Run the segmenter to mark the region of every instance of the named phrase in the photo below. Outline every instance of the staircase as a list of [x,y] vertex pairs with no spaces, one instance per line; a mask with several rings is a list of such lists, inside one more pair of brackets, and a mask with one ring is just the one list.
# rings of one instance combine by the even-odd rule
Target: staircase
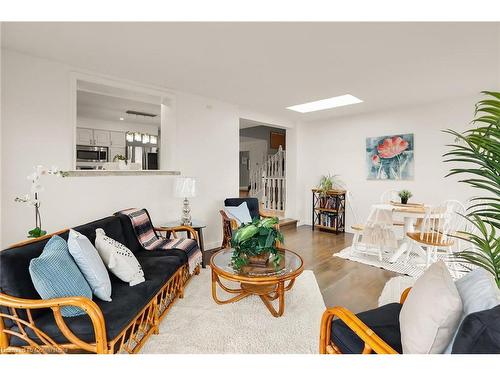
[[286,168],[285,170],[286,154],[280,145],[276,154],[267,156],[266,160],[256,168],[250,171],[250,187],[249,196],[258,198],[263,212],[278,217],[281,229],[296,228],[297,224],[297,220],[284,217],[286,205]]
[[252,197],[257,197],[261,203],[264,210],[270,210],[284,213],[286,205],[286,174],[285,170],[286,154],[284,150],[280,146],[276,154],[267,156],[263,163],[256,168],[250,171],[250,190],[249,195]]

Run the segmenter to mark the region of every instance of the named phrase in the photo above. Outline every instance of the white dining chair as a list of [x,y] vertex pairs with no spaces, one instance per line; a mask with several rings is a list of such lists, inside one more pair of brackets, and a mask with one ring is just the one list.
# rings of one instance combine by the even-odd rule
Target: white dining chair
[[358,219],[357,211],[354,206],[354,201],[352,192],[348,190],[346,193],[347,204],[349,207],[352,215],[353,221],[354,224],[351,225],[351,229],[353,232],[353,238],[352,245],[354,249],[357,249],[357,247],[360,241],[364,227],[364,225],[359,222]]
[[390,204],[392,202],[397,202],[398,200],[399,195],[399,191],[394,189],[384,191],[380,197],[380,203],[386,204]]
[[397,248],[397,240],[393,230],[392,219],[392,214],[389,208],[389,215],[386,209],[374,205],[371,209],[370,213],[366,221],[363,225],[352,225],[351,228],[353,229],[354,235],[352,245],[352,250],[355,252],[366,255],[376,255],[381,263],[383,256],[386,252],[390,252],[396,248]]
[[[367,248],[366,245],[361,242],[362,238],[363,232],[365,228],[365,225],[358,221],[358,217],[357,211],[355,208],[353,196],[352,192],[346,191],[347,204],[350,208],[351,213],[353,218],[353,224],[351,226],[353,233],[352,247],[355,252],[366,253]],[[380,261],[382,257],[382,252],[378,251],[378,254]]]
[[[437,261],[438,250],[444,251],[448,256],[453,257],[453,248],[455,245],[459,246],[459,240],[455,237],[456,232],[463,229],[464,221],[465,207],[461,202],[454,200],[448,200],[436,207],[426,206],[426,212],[418,231],[406,233],[409,244],[405,260],[405,264],[409,262],[410,255],[415,249],[416,245],[425,248],[426,258],[425,268],[428,268],[432,262]],[[452,272],[457,276],[456,264],[452,261]]]
[[[384,191],[380,197],[380,203],[385,204],[389,204],[392,202],[398,202],[399,198],[399,191],[394,189]],[[400,221],[393,221],[393,225],[399,227],[400,227],[404,226],[404,222]],[[404,237],[404,233],[402,234],[400,233],[398,238],[403,239]]]

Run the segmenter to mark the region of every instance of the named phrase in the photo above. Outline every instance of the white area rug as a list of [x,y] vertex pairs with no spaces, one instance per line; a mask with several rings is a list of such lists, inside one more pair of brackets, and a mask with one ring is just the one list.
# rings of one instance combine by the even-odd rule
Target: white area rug
[[[200,275],[194,277],[186,288],[184,298],[177,301],[160,325],[160,334],[151,336],[142,349],[140,353],[180,353],[185,354],[222,353],[257,353],[272,354],[281,353],[300,354],[318,353],[320,321],[325,308],[324,302],[313,271],[304,271],[296,280],[294,287],[285,294],[285,312],[282,317],[274,318],[258,296],[251,296],[234,303],[218,306],[213,300],[211,294],[211,277],[209,268],[202,270]],[[228,294],[219,289],[219,297],[223,298]]]
[[[389,262],[392,253],[384,253],[381,261],[378,260],[378,255],[374,254],[372,255],[354,251],[352,247],[348,247],[333,255],[333,256],[354,261],[368,265],[384,269],[416,278],[420,277],[425,272],[425,266],[418,263],[422,263],[422,261],[418,255],[412,253],[408,262],[408,264],[404,265],[405,255],[400,257],[396,262],[392,263]],[[470,270],[463,267],[460,263],[456,263],[458,274],[458,278]],[[451,265],[446,254],[438,254],[438,258],[444,261],[447,265],[449,269],[451,269]]]

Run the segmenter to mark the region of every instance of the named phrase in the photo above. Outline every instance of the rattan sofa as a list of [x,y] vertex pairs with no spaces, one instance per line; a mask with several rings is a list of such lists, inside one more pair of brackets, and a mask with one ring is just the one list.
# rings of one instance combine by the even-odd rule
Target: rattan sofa
[[[53,234],[18,244],[0,252],[0,353],[43,353],[86,352],[102,354],[107,353],[137,353],[150,335],[159,333],[159,324],[176,300],[183,297],[184,288],[190,279],[185,251],[177,250],[157,250],[147,251],[138,243],[129,219],[125,216],[117,214],[73,228],[88,237],[91,242],[95,242],[95,228],[103,228],[107,235],[128,247],[134,254],[143,268],[146,281],[135,286],[130,286],[110,274],[112,285],[112,302],[106,302],[95,298],[91,300],[84,297],[73,297],[42,300],[36,291],[31,280],[28,267],[31,260],[40,255],[45,245]],[[66,305],[81,307],[87,313],[76,317],[66,318],[61,316],[60,307]],[[187,231],[192,238],[196,238],[196,232],[190,227],[169,228],[169,235],[178,231]],[[67,240],[68,230],[63,230],[55,233]],[[200,271],[197,267],[195,274]]]

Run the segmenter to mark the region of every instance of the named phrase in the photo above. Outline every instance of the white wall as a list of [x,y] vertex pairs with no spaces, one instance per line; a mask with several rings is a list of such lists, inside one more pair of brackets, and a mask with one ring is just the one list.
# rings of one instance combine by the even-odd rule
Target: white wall
[[[263,164],[267,157],[267,142],[264,140],[260,140],[256,139],[251,141],[249,141],[247,137],[240,137],[239,151],[249,151],[249,168],[250,174],[257,169],[257,167]],[[247,140],[241,140],[245,138]]]
[[[70,122],[70,72],[72,68],[56,62],[33,57],[8,50],[3,50],[2,59],[2,172],[2,247],[25,238],[27,230],[34,226],[32,209],[14,202],[14,197],[30,190],[26,177],[35,165],[40,164],[47,166],[56,165],[62,169],[72,169],[73,152],[72,148],[73,126]],[[221,221],[218,213],[224,198],[238,195],[238,169],[239,109],[233,105],[185,93],[176,93],[176,165],[183,175],[195,176],[198,180],[198,197],[192,199],[192,216],[206,222],[205,241],[207,248],[220,245],[221,235]],[[45,188],[41,210],[44,229],[51,231],[80,224],[109,215],[117,210],[129,207],[147,207],[156,224],[181,217],[182,200],[173,197],[172,188],[174,178],[165,176],[135,177],[111,177],[59,178],[43,176]]]
[[[307,224],[311,224],[311,189],[318,184],[321,175],[330,173],[339,175],[353,195],[353,205],[360,221],[365,220],[369,212],[370,205],[378,200],[383,192],[390,189],[409,189],[414,193],[413,201],[431,204],[437,204],[446,199],[456,199],[464,201],[474,194],[471,189],[462,184],[457,183],[457,178],[452,177],[444,178],[451,165],[443,163],[442,155],[446,151],[445,144],[454,142],[453,136],[442,133],[442,129],[450,128],[461,131],[469,127],[474,114],[474,105],[480,96],[462,98],[439,103],[411,108],[405,108],[342,118],[335,118],[328,121],[307,123],[301,124],[298,130],[298,171],[297,200],[299,216]],[[365,151],[365,143],[366,137],[398,134],[413,133],[415,144],[415,178],[411,181],[370,181],[366,180]],[[352,213],[347,211],[347,231],[352,221]]]

